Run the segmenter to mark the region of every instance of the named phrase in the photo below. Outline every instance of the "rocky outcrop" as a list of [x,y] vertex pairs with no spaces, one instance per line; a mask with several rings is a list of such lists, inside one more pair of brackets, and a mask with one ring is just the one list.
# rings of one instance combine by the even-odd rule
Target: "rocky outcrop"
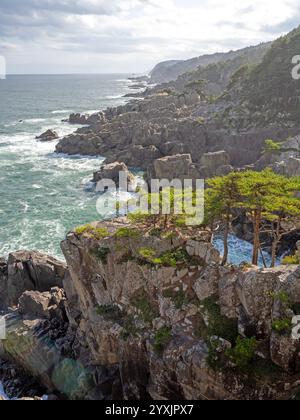
[[217,175],[220,176],[225,175],[233,171],[234,169],[230,164],[230,158],[229,154],[225,151],[217,151],[219,152],[208,153],[204,154],[200,161],[200,169],[202,173],[204,173],[206,178],[213,177]]
[[[220,267],[218,254],[207,241],[205,232],[188,234],[194,239],[179,236],[173,239],[166,239],[146,233],[133,234],[135,227],[120,221],[95,225],[95,229],[108,229],[109,236],[100,241],[95,239],[92,232],[79,237],[71,233],[62,245],[70,270],[70,278],[66,287],[68,299],[74,306],[69,311],[77,315],[72,322],[78,326],[77,334],[89,349],[90,364],[113,369],[120,374],[115,376],[116,382],[121,378],[122,398],[189,399],[282,399],[293,397],[293,388],[297,389],[300,371],[297,364],[300,341],[291,339],[290,330],[276,329],[279,320],[291,319],[300,300],[298,289],[300,274],[298,267],[282,267],[272,270],[262,270],[251,268],[244,270],[232,267]],[[252,383],[246,372],[240,369],[235,347],[236,340],[239,334],[245,340],[255,338],[255,349],[250,364]],[[144,257],[143,249],[151,250],[150,254],[157,255],[164,263],[152,263]],[[165,261],[163,256],[179,250],[175,264]],[[260,365],[273,372],[271,381],[262,372]]]
[[25,315],[41,319],[44,318],[49,319],[56,318],[62,320],[66,319],[65,312],[65,296],[63,290],[58,288],[52,288],[49,292],[27,291],[23,293],[19,300],[18,310],[21,315]]
[[66,269],[66,265],[56,259],[37,252],[20,251],[9,255],[8,261],[1,260],[0,269],[0,309],[16,305],[21,295],[26,291],[41,291],[39,292],[49,291],[51,287],[62,287],[62,284]]
[[300,269],[296,266],[284,266],[266,270],[250,267],[221,266],[219,254],[210,243],[208,231],[190,228],[182,229],[172,236],[166,231],[131,224],[126,218],[112,221],[92,224],[92,228],[72,231],[61,245],[69,267],[64,279],[64,290],[52,288],[45,292],[32,291],[23,293],[16,308],[6,314],[7,338],[0,347],[0,357],[8,357],[33,375],[51,393],[55,392],[71,399],[150,399],[229,400],[292,399],[299,389],[300,369],[299,357],[300,341],[292,328],[295,316],[299,314],[300,294]]
[[134,189],[133,188],[135,183],[135,179],[134,175],[130,172],[128,168],[124,163],[120,162],[116,162],[109,164],[104,164],[99,171],[95,172],[93,176],[93,183],[97,183],[104,180],[110,180],[114,182],[117,188],[119,188],[120,173],[123,173],[130,190]]
[[103,113],[99,112],[92,115],[86,115],[78,113],[74,113],[70,115],[68,120],[67,120],[70,124],[79,125],[85,125],[100,124],[104,122],[105,122],[105,117]]
[[290,157],[287,162],[286,165],[285,174],[290,177],[296,176],[300,176],[300,159],[292,157]]
[[[225,112],[227,106],[226,102],[215,103],[211,104],[196,91],[192,89],[190,92],[159,92],[153,95],[146,96],[144,100],[132,101],[123,106],[108,109],[102,113],[89,117],[86,127],[81,128],[75,133],[61,139],[56,147],[58,153],[89,155],[106,157],[108,164],[116,161],[123,162],[128,166],[147,170],[152,167],[155,160],[165,157],[181,154],[191,154],[194,163],[199,165],[204,154],[214,152],[225,151],[229,156],[230,164],[236,168],[255,163],[260,157],[267,138],[278,140],[299,133],[299,129],[292,127],[278,127],[272,126],[257,129],[253,128],[246,131],[234,131],[224,127],[218,120],[216,115]],[[221,173],[226,173],[229,169],[229,164],[222,167]]]
[[193,166],[192,159],[190,154],[184,154],[180,155],[167,156],[163,158],[157,159],[154,163],[153,172],[152,176],[156,179],[168,179],[169,181],[173,180],[178,179],[182,180],[191,178],[191,170]]
[[48,130],[39,136],[36,137],[36,139],[43,142],[47,142],[55,140],[59,138],[59,136],[57,132],[49,129],[50,130]]

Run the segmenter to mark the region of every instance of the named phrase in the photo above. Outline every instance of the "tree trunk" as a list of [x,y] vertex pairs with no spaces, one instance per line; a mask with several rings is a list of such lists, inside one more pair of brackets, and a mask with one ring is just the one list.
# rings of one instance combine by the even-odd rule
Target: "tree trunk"
[[277,225],[276,230],[274,224],[273,225],[273,233],[272,252],[272,257],[271,268],[274,268],[276,264],[277,251],[278,245],[281,239],[282,235],[280,234],[281,222],[282,219],[279,219],[277,223]]
[[230,216],[227,212],[225,224],[224,239],[224,253],[222,262],[222,266],[224,266],[227,264],[228,260],[229,249],[228,242],[230,227]]
[[260,241],[260,235],[261,215],[261,210],[257,209],[254,213],[253,223],[254,227],[254,234],[253,251],[253,255],[252,264],[258,266],[259,259]]

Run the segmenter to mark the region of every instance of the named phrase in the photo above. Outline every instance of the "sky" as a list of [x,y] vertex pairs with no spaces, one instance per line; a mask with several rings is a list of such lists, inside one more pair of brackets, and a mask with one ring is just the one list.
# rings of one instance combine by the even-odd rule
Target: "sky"
[[204,54],[231,50],[272,40],[300,25],[300,0],[64,0],[0,0],[0,54],[6,58],[8,73],[26,74],[99,73],[139,73],[148,72],[158,62],[170,59],[185,59]]

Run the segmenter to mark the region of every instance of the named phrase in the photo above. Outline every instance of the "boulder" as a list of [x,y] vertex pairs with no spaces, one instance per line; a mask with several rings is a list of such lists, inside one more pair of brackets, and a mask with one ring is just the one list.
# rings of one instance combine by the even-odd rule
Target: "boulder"
[[20,251],[9,255],[7,266],[7,289],[0,298],[0,302],[9,306],[16,306],[20,297],[25,291],[34,291],[47,292],[53,287],[57,287],[62,288],[63,280],[67,266],[64,263],[46,255],[36,252]]
[[201,158],[200,163],[202,171],[205,172],[206,176],[209,177],[217,175],[224,175],[229,172],[233,169],[230,165],[230,158],[229,154],[225,151],[219,151],[217,152],[209,153],[205,153]]
[[154,172],[155,178],[160,179],[166,179],[170,180],[177,179],[183,180],[185,179],[189,179],[190,169],[192,165],[192,159],[190,154],[182,154],[180,155],[169,156],[158,159],[154,162]]
[[115,183],[117,188],[119,187],[120,175],[122,171],[125,175],[127,179],[127,184],[131,185],[134,183],[135,179],[134,175],[129,171],[127,166],[122,162],[115,162],[113,163],[103,165],[99,171],[95,172],[93,178],[93,182],[98,183],[99,181],[106,180],[111,180]]
[[46,131],[39,136],[36,137],[37,140],[44,142],[52,141],[58,139],[59,137],[59,136],[56,131],[50,129]]
[[300,346],[300,340],[295,340],[289,335],[285,335],[272,332],[271,336],[270,345],[271,358],[274,364],[280,367],[284,370],[288,372],[299,372],[300,370],[299,356]]
[[212,244],[207,242],[194,240],[188,240],[187,243],[187,249],[186,247],[188,254],[192,257],[197,257],[201,260],[206,264],[219,264],[220,262],[220,255],[218,251],[214,248]]
[[63,289],[56,288],[52,288],[50,292],[27,291],[23,293],[19,300],[18,310],[20,314],[32,317],[49,319],[55,318],[64,320],[65,316],[65,312],[64,308],[65,296]]

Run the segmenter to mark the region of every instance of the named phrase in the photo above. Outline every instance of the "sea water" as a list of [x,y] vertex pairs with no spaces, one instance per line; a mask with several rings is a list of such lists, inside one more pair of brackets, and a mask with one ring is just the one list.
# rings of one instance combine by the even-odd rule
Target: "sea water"
[[90,182],[93,172],[99,168],[103,159],[77,156],[72,157],[55,154],[56,142],[43,143],[36,141],[35,137],[50,128],[56,130],[61,137],[75,131],[76,127],[62,122],[72,112],[83,112],[92,113],[108,107],[125,104],[124,94],[130,93],[128,75],[116,75],[10,76],[5,80],[0,80],[0,256],[6,256],[9,252],[22,249],[37,250],[61,258],[60,242],[68,231],[75,226],[99,219],[96,209],[97,196],[91,188]]

